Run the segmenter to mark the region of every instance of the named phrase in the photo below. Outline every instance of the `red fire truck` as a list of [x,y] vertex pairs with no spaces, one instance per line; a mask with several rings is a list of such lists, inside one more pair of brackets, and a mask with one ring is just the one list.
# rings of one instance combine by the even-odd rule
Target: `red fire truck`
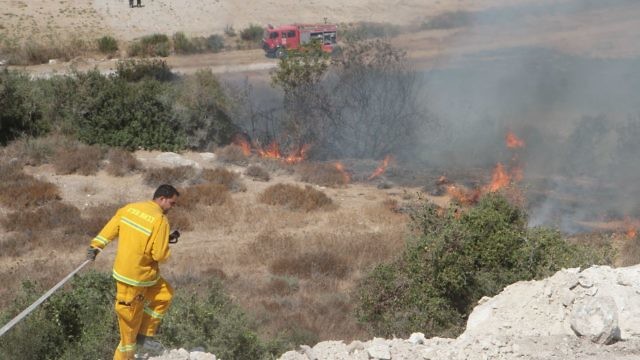
[[294,24],[290,25],[285,25],[277,27],[270,25],[265,29],[263,41],[263,48],[268,56],[281,57],[285,54],[285,49],[297,49],[302,45],[310,42],[316,40],[320,42],[323,50],[327,52],[332,52],[337,42],[337,25],[331,24]]

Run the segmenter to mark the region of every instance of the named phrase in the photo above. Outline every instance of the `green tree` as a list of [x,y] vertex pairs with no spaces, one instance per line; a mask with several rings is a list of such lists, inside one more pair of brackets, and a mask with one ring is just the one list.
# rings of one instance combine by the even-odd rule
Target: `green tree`
[[281,88],[284,94],[284,117],[282,124],[292,144],[297,147],[313,142],[315,146],[321,146],[326,140],[331,131],[333,120],[332,108],[328,93],[322,82],[329,67],[330,63],[328,54],[322,51],[321,45],[317,42],[313,42],[307,46],[294,50],[288,50],[286,55],[279,60],[278,66],[271,75],[272,85]]
[[49,124],[44,121],[42,111],[35,100],[34,91],[38,90],[33,87],[29,78],[26,74],[6,70],[0,70],[0,144],[4,145],[9,141],[14,139],[22,135],[36,136],[45,133],[49,128]]
[[209,70],[199,70],[195,75],[186,77],[175,89],[177,93],[175,105],[176,112],[180,127],[186,135],[188,148],[203,149],[210,145],[226,145],[231,141],[231,137],[239,130],[232,122],[228,114],[228,100],[221,85],[215,75]]

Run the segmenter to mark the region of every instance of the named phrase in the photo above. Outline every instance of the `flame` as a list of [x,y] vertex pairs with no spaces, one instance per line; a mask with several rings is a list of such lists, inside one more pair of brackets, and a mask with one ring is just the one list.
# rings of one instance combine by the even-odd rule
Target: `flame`
[[516,136],[513,132],[509,131],[508,131],[505,137],[506,145],[509,149],[523,148],[525,145],[524,141]]
[[468,205],[475,204],[478,200],[481,194],[481,191],[477,189],[471,190],[465,189],[467,188],[457,186],[452,184],[446,186],[446,191],[449,196],[453,199],[457,201],[461,205]]
[[336,169],[340,172],[343,178],[343,182],[345,185],[351,182],[351,175],[346,171],[344,165],[340,162],[336,162],[334,165]]
[[371,180],[379,176],[384,173],[389,165],[390,161],[391,163],[392,157],[388,154],[383,160],[380,166],[369,176],[368,180]]
[[242,151],[245,156],[250,156],[251,154],[251,145],[244,137],[240,136],[236,136],[233,140],[233,144],[240,147]]
[[306,159],[307,154],[308,150],[312,147],[308,144],[304,144],[289,155],[283,158],[283,161],[289,164],[293,164],[298,163]]
[[625,229],[625,234],[628,239],[632,239],[636,238],[638,225],[640,225],[638,220],[633,220],[626,216],[623,222]]
[[502,163],[498,163],[495,168],[492,175],[492,181],[482,189],[486,192],[496,192],[502,188],[506,187],[511,181],[511,176],[505,169]]

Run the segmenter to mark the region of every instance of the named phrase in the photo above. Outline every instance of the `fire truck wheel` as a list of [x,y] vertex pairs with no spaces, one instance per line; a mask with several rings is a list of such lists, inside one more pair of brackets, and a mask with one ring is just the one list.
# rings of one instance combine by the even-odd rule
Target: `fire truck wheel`
[[283,58],[285,54],[285,53],[284,49],[280,48],[278,48],[275,52],[275,57],[278,58]]

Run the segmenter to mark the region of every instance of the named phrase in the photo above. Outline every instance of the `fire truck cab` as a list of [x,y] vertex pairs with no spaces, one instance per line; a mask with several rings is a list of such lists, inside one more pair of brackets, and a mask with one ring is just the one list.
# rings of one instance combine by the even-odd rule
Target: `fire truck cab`
[[279,58],[285,55],[285,49],[297,49],[301,46],[315,40],[319,41],[322,47],[323,51],[332,52],[337,42],[337,25],[331,24],[293,24],[274,27],[270,24],[265,30],[263,40],[263,48],[267,55]]

